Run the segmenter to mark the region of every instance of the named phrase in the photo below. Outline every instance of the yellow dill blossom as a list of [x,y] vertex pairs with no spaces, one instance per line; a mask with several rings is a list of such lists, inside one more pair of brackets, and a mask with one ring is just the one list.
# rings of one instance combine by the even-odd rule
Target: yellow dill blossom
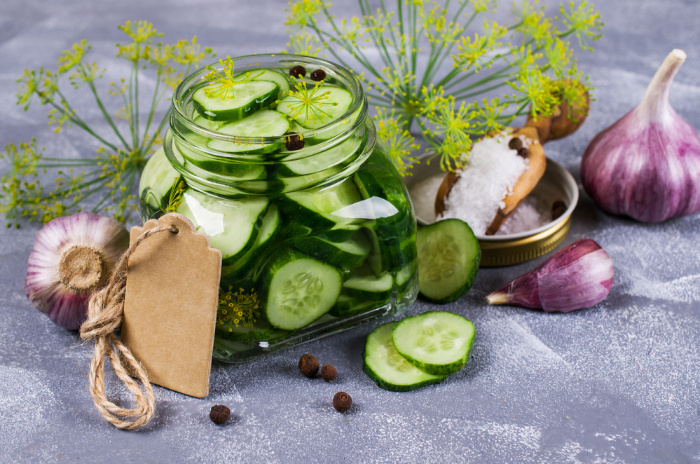
[[91,47],[84,38],[82,41],[74,44],[70,50],[64,50],[61,54],[58,60],[58,73],[63,74],[81,63],[86,53],[90,50]]
[[[119,27],[132,41],[125,45],[117,44],[116,56],[133,62],[128,76],[107,85],[107,96],[123,104],[116,117],[107,111],[108,106],[94,82],[102,78],[105,70],[94,63],[84,61],[91,47],[84,39],[59,55],[57,71],[44,69],[26,70],[18,80],[17,104],[28,110],[35,96],[42,105],[49,105],[48,122],[57,132],[67,128],[81,129],[96,140],[98,147],[95,156],[82,158],[49,157],[37,149],[35,140],[31,144],[8,145],[2,158],[11,168],[0,177],[0,211],[16,226],[22,218],[46,222],[60,215],[81,211],[85,199],[95,199],[91,206],[94,212],[111,214],[115,219],[125,221],[139,207],[133,190],[138,183],[140,172],[148,158],[162,141],[162,131],[168,121],[164,118],[154,119],[160,105],[168,101],[169,92],[190,68],[212,54],[211,49],[199,47],[195,39],[180,41],[173,45],[152,43],[153,38],[161,36],[151,24],[144,21],[128,21]],[[60,89],[63,79],[92,97],[94,104],[106,123],[98,130],[89,123],[95,117],[83,118]],[[144,73],[150,73],[150,82],[155,82],[155,88],[144,95],[139,94],[139,81]],[[54,181],[51,187],[44,188],[37,177],[37,172],[51,172]],[[177,194],[181,189],[175,188],[172,204],[177,204]]]
[[328,6],[321,0],[289,0],[288,16],[285,25],[303,27],[309,24],[313,21],[313,16],[321,11]]
[[326,47],[320,42],[316,36],[310,34],[305,31],[300,31],[295,34],[290,36],[289,42],[287,44],[287,48],[291,50],[292,53],[307,56],[318,56]]
[[171,188],[167,204],[163,212],[168,213],[175,212],[182,202],[182,198],[185,191],[187,187],[186,183],[181,179],[177,184]]
[[323,110],[328,107],[337,104],[327,101],[330,91],[323,89],[324,81],[318,82],[309,90],[306,83],[301,77],[296,80],[296,91],[290,90],[289,95],[290,103],[285,103],[290,110],[289,115],[298,121],[319,124],[323,122],[324,118],[331,116]]
[[396,114],[396,110],[392,108],[391,112],[378,108],[375,120],[377,129],[377,140],[382,150],[392,161],[396,167],[398,172],[403,176],[410,175],[409,171],[418,158],[411,153],[421,148],[415,141],[414,137],[403,126]]
[[595,11],[592,4],[586,1],[582,1],[576,8],[574,1],[570,1],[568,5],[570,11],[566,11],[564,5],[560,5],[560,12],[563,17],[562,21],[565,27],[574,31],[580,47],[585,50],[594,51],[590,45],[588,40],[593,41],[599,40],[602,36],[600,32],[604,24],[601,19],[600,13]]
[[228,326],[229,330],[242,326],[248,328],[252,327],[258,320],[260,316],[259,300],[254,288],[247,291],[239,287],[238,291],[234,292],[231,285],[225,290],[220,288],[217,323],[217,327],[221,327]]
[[228,55],[225,60],[219,59],[220,70],[208,65],[209,72],[203,78],[211,84],[203,90],[207,96],[211,98],[218,97],[223,100],[229,98],[234,98],[234,91],[233,87],[238,83],[234,78],[234,62]]
[[492,67],[493,63],[500,57],[494,51],[503,44],[499,41],[507,32],[507,28],[500,25],[494,21],[488,21],[484,23],[484,31],[482,34],[476,33],[472,36],[462,36],[458,42],[457,48],[459,52],[452,55],[453,65],[461,70],[473,69],[477,71],[483,67]]

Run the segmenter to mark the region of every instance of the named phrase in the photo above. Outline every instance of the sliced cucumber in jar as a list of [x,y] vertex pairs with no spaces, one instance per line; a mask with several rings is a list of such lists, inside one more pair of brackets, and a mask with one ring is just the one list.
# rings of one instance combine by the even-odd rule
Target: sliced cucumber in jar
[[420,228],[417,233],[418,268],[420,291],[421,295],[430,301],[442,304],[454,301],[463,296],[470,288],[476,275],[480,262],[481,252],[478,241],[467,223],[458,219],[445,219]]
[[340,318],[351,316],[365,312],[380,306],[386,303],[377,304],[377,302],[360,299],[351,296],[345,295],[342,292],[335,304],[330,310],[329,314],[335,317]]
[[398,353],[394,346],[392,334],[397,322],[389,322],[378,327],[368,335],[365,346],[363,368],[366,374],[381,388],[393,391],[410,391],[428,385],[442,382],[447,376],[430,374],[419,369],[410,363]]
[[353,269],[362,265],[371,250],[371,244],[363,234],[357,233],[348,240],[340,242],[333,242],[317,236],[303,237],[294,241],[294,246],[300,250],[316,258],[332,265],[347,269]]
[[222,280],[229,280],[247,274],[253,267],[264,251],[274,240],[280,229],[281,223],[277,205],[271,204],[262,220],[262,224],[258,230],[257,236],[253,245],[245,254],[237,259],[233,264],[226,266],[222,266]]
[[146,205],[151,210],[149,216],[158,211],[163,211],[167,206],[172,188],[180,183],[182,177],[180,173],[172,167],[163,148],[161,148],[153,154],[146,164],[142,172],[139,184],[139,190],[141,197],[141,202]]
[[342,276],[337,268],[290,248],[284,248],[272,257],[261,277],[259,285],[261,301],[263,302],[265,316],[271,325],[280,329],[291,330],[300,329],[315,321],[328,312],[338,299],[342,283]]
[[268,198],[254,197],[239,200],[223,199],[204,194],[193,189],[188,189],[184,193],[176,212],[182,214],[192,221],[197,231],[203,232],[208,236],[212,247],[218,249],[222,252],[222,266],[234,264],[238,258],[244,255],[255,242],[260,224],[269,204]]
[[342,294],[361,299],[375,301],[382,301],[386,302],[391,297],[394,281],[390,273],[386,272],[376,276],[367,265],[353,271],[343,284]]
[[236,84],[229,96],[225,96],[216,88],[221,85],[213,82],[195,91],[192,98],[193,106],[198,113],[205,118],[216,121],[236,121],[246,118],[262,108],[275,102],[278,98],[279,88],[277,84],[270,81],[261,80],[240,83]]
[[280,100],[289,94],[290,86],[289,80],[285,74],[271,69],[257,69],[249,72],[238,74],[242,77],[249,77],[256,81],[269,81],[278,85],[278,92],[277,99]]
[[210,149],[228,153],[269,153],[277,149],[282,146],[282,142],[270,143],[250,143],[245,141],[246,138],[271,137],[280,137],[289,131],[289,121],[279,112],[272,110],[263,110],[256,112],[250,116],[237,121],[222,125],[218,130],[219,133],[231,136],[243,138],[240,142],[236,141],[227,141],[215,139],[210,139],[205,145]]
[[347,179],[333,185],[320,188],[315,188],[287,193],[281,207],[291,220],[297,222],[300,226],[317,231],[323,231],[358,223],[362,221],[361,219],[344,217],[334,214],[345,207],[363,200],[352,181]]
[[472,322],[459,315],[448,312],[429,311],[416,316],[408,317],[399,322],[393,329],[392,338],[394,346],[399,354],[420,370],[435,375],[449,375],[463,368],[468,360],[475,332]]

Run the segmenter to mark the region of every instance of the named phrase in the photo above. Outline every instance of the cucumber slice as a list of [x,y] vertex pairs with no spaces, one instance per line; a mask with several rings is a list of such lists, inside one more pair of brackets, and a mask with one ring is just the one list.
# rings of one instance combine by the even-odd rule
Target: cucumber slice
[[348,164],[358,156],[359,148],[363,139],[356,137],[349,137],[349,138],[335,146],[319,153],[316,147],[305,148],[294,153],[294,160],[284,162],[282,165],[282,171],[298,176],[305,176],[311,174],[320,172],[335,166]]
[[187,189],[183,195],[182,202],[175,211],[187,217],[194,223],[196,230],[206,233],[210,240],[211,246],[218,249],[222,252],[222,265],[231,265],[240,257],[254,244],[262,218],[268,207],[269,202],[267,198],[253,197],[239,200],[221,199],[207,195],[192,189]]
[[231,265],[222,267],[222,280],[227,280],[247,274],[253,267],[260,257],[260,255],[263,251],[275,238],[281,227],[280,217],[277,206],[272,203],[263,218],[255,241],[251,248]]
[[342,294],[366,300],[379,301],[388,301],[392,293],[393,285],[394,281],[390,273],[386,272],[376,276],[369,267],[363,267],[352,272],[349,278],[343,284]]
[[408,317],[399,322],[393,329],[392,338],[394,346],[399,354],[416,367],[425,372],[435,375],[449,375],[461,369],[466,364],[475,333],[472,322],[459,315],[448,312],[429,311],[416,316]]
[[[279,137],[285,134],[289,129],[289,122],[281,113],[271,110],[265,110],[257,112],[246,118],[223,125],[217,131],[223,134],[245,138],[252,137]],[[246,152],[249,153],[268,153],[273,151],[282,146],[282,142],[261,144],[255,143],[249,143],[244,141],[238,142],[234,142],[212,139],[205,144],[211,149],[223,152],[232,153]]]
[[298,239],[294,242],[294,246],[300,250],[316,258],[332,265],[347,269],[351,269],[356,268],[362,265],[371,250],[371,244],[363,234],[357,233],[348,240],[340,242],[335,242],[327,240],[317,236],[303,237]]
[[243,119],[277,100],[279,91],[278,85],[270,81],[262,80],[239,83],[233,87],[233,96],[224,99],[219,95],[207,96],[207,90],[216,88],[218,84],[211,83],[195,91],[192,98],[193,106],[198,113],[205,118],[216,121],[235,121]]
[[[246,163],[238,161],[231,161],[220,158],[215,158],[210,155],[206,155],[188,146],[185,142],[175,139],[175,146],[186,161],[209,173],[213,173],[225,177],[230,181],[238,181],[264,179],[268,176],[264,165],[260,164]],[[197,143],[197,140],[190,140],[200,136],[193,134],[187,134],[184,138],[193,143]],[[202,137],[200,146],[206,144],[207,140]]]
[[280,100],[289,94],[290,86],[289,80],[285,74],[271,69],[259,69],[240,74],[240,76],[248,75],[252,76],[252,79],[256,81],[269,81],[277,84],[279,89],[278,92],[277,99]]
[[278,102],[277,110],[296,120],[302,126],[309,129],[316,129],[327,125],[345,114],[351,106],[353,100],[352,95],[349,91],[338,87],[327,85],[320,86],[316,89],[309,85],[307,92],[309,96],[318,97],[322,96],[314,106],[315,111],[300,111],[303,107],[297,94],[287,96]]
[[341,294],[333,307],[330,311],[329,314],[335,317],[341,318],[356,315],[382,305],[387,302],[379,304],[373,301],[367,301],[352,297],[352,296]]
[[392,341],[392,332],[397,323],[389,322],[378,327],[368,335],[365,346],[363,368],[366,374],[381,388],[393,391],[409,391],[423,386],[442,382],[447,376],[432,375],[417,368],[410,363],[397,352]]
[[416,225],[406,188],[391,162],[384,154],[375,148],[366,165],[356,172],[354,178],[359,191],[363,198],[384,198],[396,211],[391,215],[377,215],[376,219],[367,223],[367,227],[373,231],[376,237],[371,240],[377,244],[377,249],[381,252],[383,269],[392,272],[402,268],[414,260],[416,256],[416,250],[414,241]]
[[300,329],[321,317],[329,311],[339,296],[342,283],[342,276],[336,268],[290,248],[285,248],[279,252],[271,259],[260,281],[260,294],[267,320],[274,326],[281,329],[292,330]]
[[285,195],[286,199],[281,206],[286,214],[303,228],[307,228],[318,231],[360,223],[363,219],[341,217],[333,214],[335,212],[347,206],[357,203],[362,199],[354,183],[347,179],[336,184],[321,188],[314,188],[300,191],[290,192]]
[[418,268],[420,292],[427,300],[442,304],[451,302],[460,298],[469,290],[479,267],[481,252],[478,241],[467,223],[458,219],[445,219],[420,228],[417,233]]
[[179,172],[173,168],[168,159],[163,148],[161,148],[153,154],[146,164],[142,172],[139,184],[139,190],[141,198],[141,202],[146,205],[151,209],[149,216],[158,211],[162,211],[166,208],[172,188],[180,182],[182,178]]

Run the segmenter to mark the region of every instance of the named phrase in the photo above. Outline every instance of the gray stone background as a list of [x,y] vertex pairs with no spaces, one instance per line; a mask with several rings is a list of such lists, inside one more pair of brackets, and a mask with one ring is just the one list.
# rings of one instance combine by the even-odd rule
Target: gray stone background
[[[442,384],[408,393],[392,393],[377,388],[361,370],[362,343],[377,322],[239,366],[213,365],[210,397],[198,400],[156,387],[157,417],[142,431],[131,433],[114,430],[97,413],[86,388],[91,349],[77,335],[58,328],[29,304],[23,290],[26,261],[38,226],[28,224],[17,230],[0,227],[0,462],[174,462],[189,461],[280,462],[670,463],[700,462],[700,215],[649,226],[602,213],[583,191],[566,244],[587,236],[599,242],[615,260],[615,283],[609,298],[596,307],[567,314],[551,314],[508,307],[487,307],[483,297],[498,286],[535,266],[536,262],[508,268],[480,270],[472,289],[462,300],[440,308],[458,313],[474,321],[477,333],[469,365]],[[38,107],[25,113],[15,106],[15,81],[24,68],[53,67],[61,50],[86,37],[93,45],[92,59],[109,68],[107,79],[128,74],[127,64],[114,58],[114,43],[124,39],[115,26],[129,19],[150,19],[169,42],[198,35],[200,42],[230,56],[281,50],[286,43],[284,1],[166,1],[3,0],[0,4],[0,143],[17,143],[35,136],[50,154],[90,156],[94,147],[75,129],[54,136],[45,123],[45,109]],[[596,53],[578,53],[580,64],[598,89],[587,123],[570,138],[546,145],[546,153],[578,177],[580,157],[591,138],[637,104],[658,65],[672,48],[683,48],[689,55],[671,90],[671,105],[698,129],[700,123],[700,2],[689,0],[601,0],[596,2],[606,24],[604,38],[596,44]],[[306,351],[337,367],[340,375],[334,384],[299,376],[295,362]],[[214,403],[228,404],[234,416],[227,426],[217,427],[207,417]],[[355,402],[349,414],[338,414],[331,406],[333,394],[341,389],[351,394]],[[356,9],[355,2],[337,0],[334,7],[343,14]],[[417,301],[406,314],[416,314],[436,307]],[[109,386],[118,398],[126,398],[112,376]],[[84,106],[86,120],[100,120],[90,106]],[[555,1],[545,1],[553,15]]]

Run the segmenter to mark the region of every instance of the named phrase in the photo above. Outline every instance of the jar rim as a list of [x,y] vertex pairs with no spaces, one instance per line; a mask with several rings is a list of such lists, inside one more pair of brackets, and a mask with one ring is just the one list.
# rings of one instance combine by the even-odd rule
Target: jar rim
[[[335,131],[357,112],[362,112],[345,131],[351,131],[357,129],[363,123],[368,111],[368,106],[363,88],[357,76],[352,70],[320,58],[293,54],[254,54],[231,58],[234,63],[234,69],[237,64],[243,64],[246,70],[268,68],[273,64],[268,61],[274,61],[277,66],[282,65],[290,67],[297,65],[309,65],[331,71],[334,77],[338,76],[352,96],[353,100],[348,109],[343,115],[331,122],[316,129],[308,129],[308,132],[296,132],[305,137],[318,136]],[[214,69],[221,69],[220,61],[203,67],[187,76],[175,89],[171,103],[172,111],[170,125],[177,119],[179,124],[185,125],[187,129],[213,139],[229,142],[244,144],[274,144],[282,142],[288,135],[264,137],[246,137],[224,134],[210,129],[195,123],[187,111],[186,105],[188,98],[203,80],[204,75]]]

